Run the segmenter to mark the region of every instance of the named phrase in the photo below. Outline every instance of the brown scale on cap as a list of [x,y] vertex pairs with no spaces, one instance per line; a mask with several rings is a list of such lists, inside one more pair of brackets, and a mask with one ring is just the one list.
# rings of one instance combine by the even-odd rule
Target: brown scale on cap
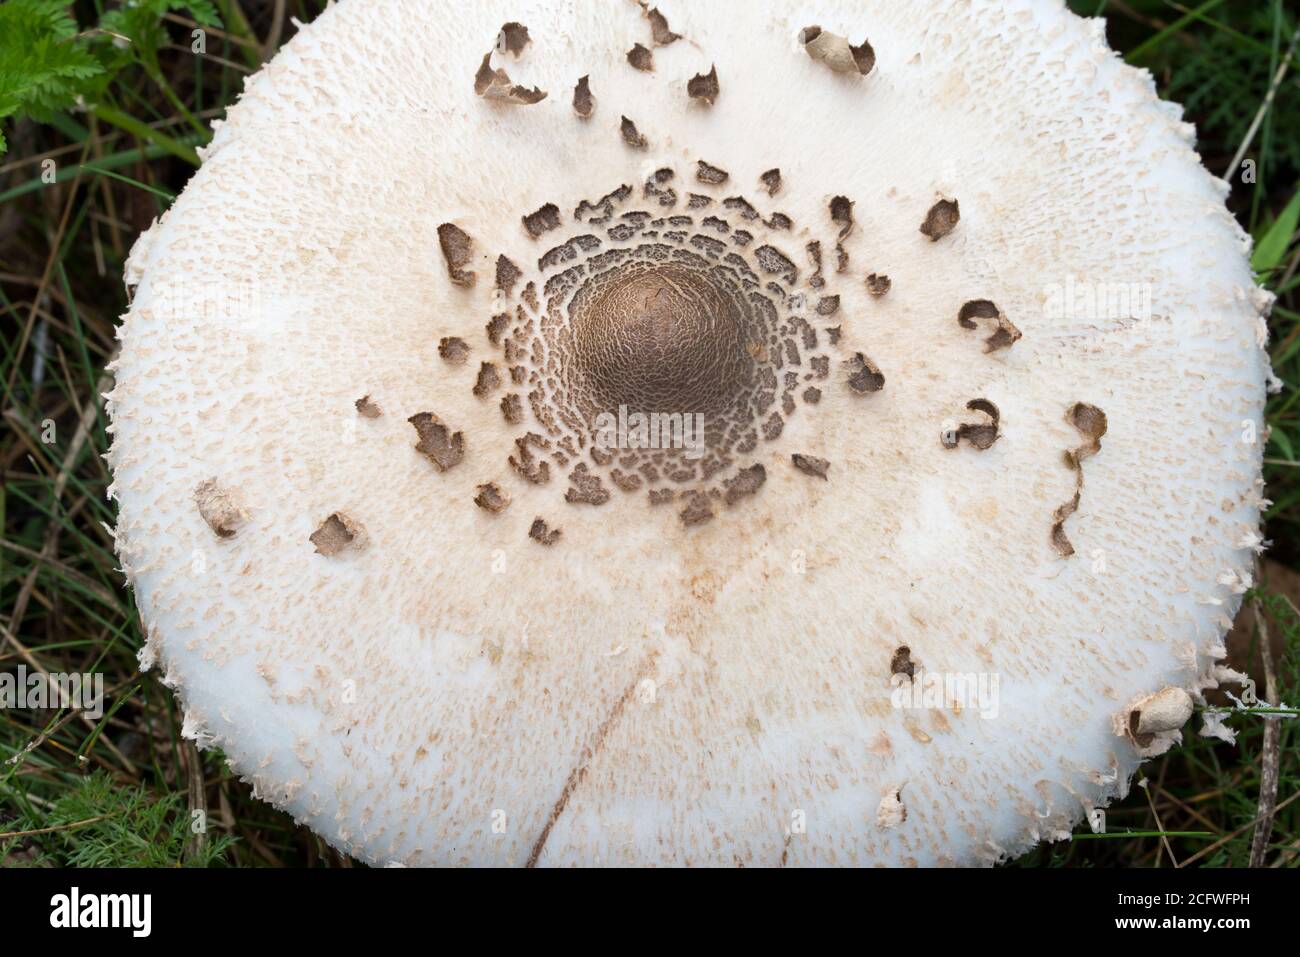
[[919,230],[933,242],[936,242],[953,231],[960,219],[959,203],[955,200],[950,201],[945,199],[937,202],[930,208]]
[[755,250],[754,256],[760,267],[769,274],[781,276],[788,284],[793,285],[797,280],[799,272],[797,267],[787,255],[773,245],[764,245]]
[[468,344],[462,339],[458,337],[444,337],[440,340],[438,351],[441,358],[450,364],[459,365],[466,363],[470,350]]
[[725,501],[728,506],[734,505],[741,500],[756,495],[766,481],[766,469],[760,464],[756,464],[738,472],[736,476],[724,482],[726,490]]
[[819,26],[813,25],[801,30],[799,38],[809,56],[837,73],[854,73],[865,76],[870,73],[875,64],[875,55],[870,43],[865,40],[857,46],[851,45],[847,39],[836,34],[825,31]]
[[866,277],[866,286],[870,295],[875,298],[880,298],[887,294],[890,290],[892,286],[892,282],[889,276],[880,274],[872,273]]
[[477,398],[484,398],[496,390],[501,385],[501,376],[495,364],[490,362],[482,362],[480,367],[475,384],[472,391]]
[[862,43],[856,46],[851,46],[850,51],[853,57],[856,68],[861,75],[868,75],[874,67],[876,60],[875,53],[869,42],[864,39]]
[[749,220],[755,220],[759,218],[759,215],[752,205],[743,197],[735,196],[723,199],[723,205],[724,209],[738,214],[742,219]]
[[635,150],[644,150],[648,148],[648,141],[638,130],[634,122],[625,115],[620,119],[620,134],[625,144]]
[[500,346],[503,338],[510,322],[510,316],[505,313],[494,315],[484,328],[489,342],[494,346]]
[[822,253],[822,246],[820,241],[815,240],[806,244],[805,252],[813,271],[812,276],[809,280],[809,285],[816,290],[824,287],[825,281],[822,275],[823,264]]
[[361,526],[343,513],[337,512],[327,517],[317,529],[308,537],[318,554],[328,557],[334,556],[348,549],[359,550],[364,547],[365,537]]
[[914,677],[916,667],[911,658],[910,648],[906,646],[899,646],[893,654],[890,664],[890,671],[891,675],[903,674],[910,678]]
[[235,499],[232,493],[221,486],[215,477],[202,481],[196,488],[194,495],[200,515],[218,538],[225,539],[234,537],[239,527],[247,521],[247,514]]
[[1080,503],[1083,484],[1082,462],[1099,452],[1101,447],[1100,439],[1104,436],[1108,428],[1107,417],[1101,409],[1089,404],[1080,402],[1071,407],[1066,416],[1067,420],[1088,439],[1085,443],[1064,453],[1065,463],[1076,473],[1076,488],[1072,497],[1054,511],[1051,532],[1051,542],[1062,557],[1068,558],[1076,552],[1064,531],[1064,523],[1077,509]]
[[975,330],[978,326],[974,318],[995,319],[999,316],[1000,312],[994,303],[988,300],[971,300],[962,306],[958,316],[958,322],[963,328]]
[[609,491],[605,489],[600,477],[590,474],[585,463],[578,463],[569,476],[571,487],[566,491],[565,500],[571,503],[583,503],[593,505],[602,505],[609,501],[610,495]]
[[468,234],[454,224],[444,223],[437,227],[440,248],[445,261],[449,277],[454,284],[471,288],[476,282],[476,273],[465,268],[473,259],[473,243]]
[[574,219],[592,227],[605,226],[613,218],[619,206],[631,196],[633,189],[632,185],[624,184],[606,194],[596,201],[581,200],[574,212]]
[[711,185],[719,185],[724,183],[729,179],[729,174],[725,171],[702,160],[699,160],[697,166],[696,179],[700,182]]
[[522,24],[513,21],[505,24],[500,29],[496,43],[496,51],[502,55],[509,54],[518,59],[531,41],[528,28]]
[[575,113],[582,119],[589,119],[595,110],[595,99],[589,87],[589,76],[583,75],[577,82],[574,89],[572,104]]
[[522,222],[529,236],[535,239],[547,232],[561,226],[558,206],[552,203],[547,203],[537,210],[523,217]]
[[540,517],[536,517],[530,526],[528,536],[542,545],[547,546],[553,545],[562,537],[562,530],[557,528],[552,529],[545,520]]
[[690,497],[686,506],[679,514],[682,524],[687,527],[691,527],[704,524],[712,520],[715,516],[714,509],[707,495],[699,493],[693,493]]
[[847,381],[851,389],[857,394],[868,394],[881,391],[885,383],[885,378],[878,368],[867,356],[859,352],[847,362],[849,376]]
[[381,409],[371,399],[369,395],[356,400],[354,404],[358,414],[364,418],[371,419],[379,418],[382,414]]
[[495,481],[477,485],[474,502],[478,507],[494,514],[498,514],[504,511],[509,505],[511,501],[510,497]]
[[760,175],[760,180],[769,197],[774,197],[780,192],[782,184],[781,171],[777,168],[773,168],[766,171]]
[[823,479],[828,481],[828,473],[831,463],[826,459],[794,452],[791,458],[796,469],[805,474]]
[[1000,436],[999,428],[1000,412],[997,406],[987,399],[979,398],[968,401],[966,409],[984,413],[991,421],[987,424],[962,424],[957,429],[944,432],[941,437],[941,443],[946,448],[956,448],[963,439],[976,449],[983,451],[991,447]]
[[511,393],[501,398],[500,407],[504,420],[511,425],[522,423],[524,417],[524,410],[521,396],[516,393]]
[[507,72],[502,69],[493,69],[491,65],[491,52],[485,54],[474,79],[474,92],[481,97],[500,102],[518,105],[533,105],[546,98],[547,93],[535,87],[529,88],[512,82]]
[[497,258],[495,277],[495,287],[508,296],[512,295],[515,284],[522,275],[518,267],[505,255],[501,255]]
[[708,74],[697,74],[688,81],[687,92],[690,98],[702,101],[711,107],[721,93],[715,64]]
[[642,486],[645,480],[639,475],[625,472],[618,468],[613,468],[610,473],[611,479],[617,488],[625,492],[631,492],[638,491]]
[[535,433],[528,433],[523,437],[516,439],[516,453],[508,458],[508,463],[519,475],[532,484],[543,485],[549,482],[550,476],[549,462],[535,453],[534,448],[547,449],[544,439]]
[[[675,180],[676,172],[668,166],[655,170],[643,185],[643,195],[647,198],[655,198],[661,207],[673,207],[677,201],[677,192],[667,184]],[[633,232],[643,229],[648,221],[654,223],[652,214],[641,211],[625,213],[624,218],[633,220]],[[621,238],[610,231],[610,238]]]
[[667,46],[681,38],[679,34],[674,33],[669,27],[666,17],[656,8],[651,8],[645,11],[645,16],[651,23],[653,42],[656,46]]
[[845,196],[836,196],[829,202],[829,210],[832,221],[839,227],[838,238],[842,240],[852,232],[855,224],[852,210],[854,204]]
[[459,464],[463,460],[465,444],[463,432],[453,432],[434,413],[420,412],[408,419],[418,435],[418,441],[415,447],[416,451],[426,456],[440,472],[445,472]]
[[1065,453],[1066,463],[1072,467],[1079,468],[1082,462],[1099,452],[1101,447],[1100,440],[1108,431],[1108,422],[1105,412],[1096,406],[1080,402],[1071,407],[1067,415],[1067,420],[1089,440],[1084,444]]
[[1053,511],[1053,522],[1051,528],[1051,539],[1053,546],[1063,558],[1068,558],[1075,554],[1075,550],[1064,530],[1064,523],[1077,509],[1081,500],[1081,491],[1077,488],[1071,498]]
[[988,353],[1009,347],[1021,338],[1021,333],[1002,313],[992,301],[982,299],[969,301],[962,306],[958,316],[958,322],[963,328],[972,330],[979,328],[976,319],[993,320],[995,324],[994,332],[985,340],[985,352]]
[[631,66],[639,71],[648,72],[653,72],[653,56],[650,50],[641,43],[637,43],[626,53],[626,59]]

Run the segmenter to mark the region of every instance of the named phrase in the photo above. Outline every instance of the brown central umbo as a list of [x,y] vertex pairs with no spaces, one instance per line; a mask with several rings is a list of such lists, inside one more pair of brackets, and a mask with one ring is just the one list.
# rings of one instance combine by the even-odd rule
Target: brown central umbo
[[636,263],[612,271],[579,291],[570,306],[575,361],[580,368],[582,381],[598,408],[613,412],[716,415],[724,414],[753,387],[757,371],[756,357],[764,345],[766,330],[755,329],[751,310],[735,288],[710,271],[679,263],[652,264]]

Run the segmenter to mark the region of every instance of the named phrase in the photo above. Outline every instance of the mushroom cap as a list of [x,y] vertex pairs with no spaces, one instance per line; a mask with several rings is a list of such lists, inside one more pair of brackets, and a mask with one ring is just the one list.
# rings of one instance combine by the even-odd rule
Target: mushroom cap
[[[183,701],[186,735],[219,748],[259,794],[359,859],[397,863],[966,864],[997,860],[1067,834],[1086,812],[1123,793],[1140,759],[1178,739],[1170,723],[1210,686],[1259,541],[1266,296],[1252,282],[1246,237],[1224,207],[1225,186],[1202,168],[1179,110],[1106,47],[1102,20],[1080,20],[1057,2],[964,3],[821,0],[806,8],[656,0],[675,42],[636,3],[341,1],[304,27],[247,86],[181,197],[133,248],[111,405],[118,550],[148,632],[141,665],[160,667]],[[704,459],[673,449],[658,458],[662,505],[649,500],[651,453],[621,448],[597,461],[586,415],[631,380],[668,403],[648,356],[676,369],[685,408],[709,403],[698,381],[723,382],[727,395],[708,411]],[[624,456],[643,481],[629,492],[611,480]],[[527,26],[526,44],[492,45],[505,23]],[[580,76],[595,102],[583,117],[570,101]],[[685,279],[664,272],[656,245],[683,264]],[[965,695],[933,690],[968,675]],[[727,307],[689,308],[716,294]]]

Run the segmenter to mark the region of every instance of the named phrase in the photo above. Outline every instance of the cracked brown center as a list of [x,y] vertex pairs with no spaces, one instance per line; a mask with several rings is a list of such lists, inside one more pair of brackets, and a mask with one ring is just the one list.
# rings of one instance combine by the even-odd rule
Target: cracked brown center
[[[481,361],[473,394],[497,402],[507,424],[517,429],[507,466],[527,483],[543,487],[560,474],[567,479],[564,501],[603,506],[616,491],[648,494],[651,505],[682,500],[681,521],[693,526],[759,492],[766,469],[753,461],[761,443],[779,443],[787,422],[800,406],[818,405],[840,334],[840,297],[830,288],[849,263],[841,241],[852,229],[851,202],[839,196],[830,202],[830,222],[839,229],[826,262],[821,239],[796,239],[793,219],[779,210],[762,211],[747,197],[730,192],[728,172],[700,160],[689,187],[670,166],[656,169],[638,190],[627,183],[598,198],[578,201],[567,224],[560,206],[550,202],[521,218],[524,229],[534,241],[556,231],[549,246],[538,244],[535,265],[497,256],[494,310],[485,330],[501,361]],[[453,224],[442,224],[439,235],[452,283],[473,286],[471,239]],[[464,362],[469,346],[458,340],[442,342],[439,352],[448,363]],[[763,173],[762,190],[769,198],[780,191],[779,170]],[[866,387],[878,390],[884,378],[876,371]],[[815,469],[820,460],[804,457],[806,466]]]
[[758,375],[755,355],[767,338],[740,290],[715,271],[675,263],[656,265],[633,263],[592,278],[577,291],[569,307],[574,363],[581,371],[580,380],[597,409],[613,412],[623,409],[643,413],[726,415],[743,399]]

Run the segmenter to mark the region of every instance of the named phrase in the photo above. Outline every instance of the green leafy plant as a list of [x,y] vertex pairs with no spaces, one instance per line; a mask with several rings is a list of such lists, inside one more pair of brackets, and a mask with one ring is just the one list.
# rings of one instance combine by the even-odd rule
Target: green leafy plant
[[[193,149],[150,128],[113,104],[112,88],[115,78],[132,66],[139,67],[202,138],[208,134],[169,83],[159,63],[159,51],[168,39],[161,20],[170,12],[183,10],[202,27],[220,27],[221,19],[211,0],[138,0],[104,12],[95,26],[82,30],[70,11],[72,5],[58,0],[10,0],[0,5],[0,119],[26,118],[45,123],[56,123],[67,113],[79,108],[198,165]],[[0,155],[8,148],[0,128]]]
[[[78,42],[76,21],[67,13],[67,4],[52,0],[11,0],[0,6],[0,120],[17,114],[48,123],[55,112],[70,109],[81,91],[89,88],[91,81],[103,72],[103,66],[84,42]],[[0,129],[0,153],[7,145]]]
[[1252,255],[1252,268],[1263,278],[1282,265],[1300,221],[1300,190],[1297,191],[1288,204],[1266,229],[1261,230],[1256,239],[1255,248]]

